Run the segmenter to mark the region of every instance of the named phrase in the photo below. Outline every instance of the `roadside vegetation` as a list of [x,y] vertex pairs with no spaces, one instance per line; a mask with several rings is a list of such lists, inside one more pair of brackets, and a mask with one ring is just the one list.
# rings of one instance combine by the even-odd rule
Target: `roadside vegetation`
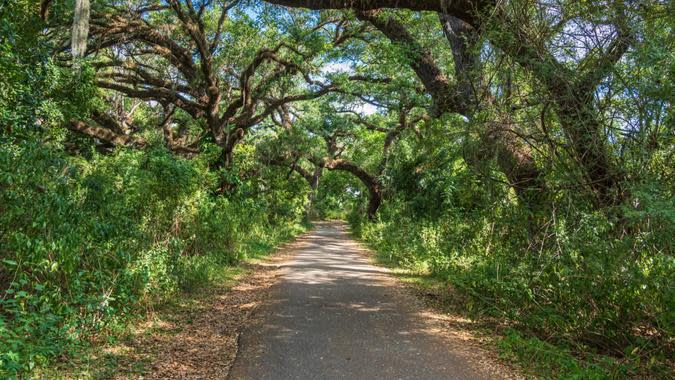
[[464,314],[496,321],[503,327],[498,345],[503,355],[543,378],[671,378],[675,370],[673,332],[675,317],[675,237],[673,79],[675,64],[672,4],[659,1],[512,1],[152,0],[0,0],[0,378],[19,378],[42,373],[108,333],[112,336],[149,307],[230,281],[232,268],[303,231],[311,219],[348,219],[356,235],[373,247],[383,261],[424,277],[429,283],[449,285],[459,294]]

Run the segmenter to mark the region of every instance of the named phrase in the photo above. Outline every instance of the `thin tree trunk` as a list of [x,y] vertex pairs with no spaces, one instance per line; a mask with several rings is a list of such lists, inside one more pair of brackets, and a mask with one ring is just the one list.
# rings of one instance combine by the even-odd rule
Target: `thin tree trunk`
[[308,202],[306,206],[306,216],[307,220],[311,220],[312,215],[314,206],[316,201],[319,184],[323,171],[323,166],[316,166],[315,170],[312,176],[310,184],[310,194]]
[[89,0],[75,0],[74,16],[71,40],[71,51],[73,58],[83,57],[86,53],[89,28],[90,8],[90,4]]

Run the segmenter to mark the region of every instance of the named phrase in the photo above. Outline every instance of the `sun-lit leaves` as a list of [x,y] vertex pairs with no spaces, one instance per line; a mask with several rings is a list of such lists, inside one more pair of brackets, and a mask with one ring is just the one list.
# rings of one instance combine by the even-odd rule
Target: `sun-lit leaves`
[[[538,352],[547,363],[541,370],[584,374],[615,370],[625,376],[653,376],[672,363],[673,212],[672,20],[665,2],[508,1],[469,18],[473,32],[455,40],[436,13],[387,8],[367,15],[351,10],[308,11],[255,1],[196,1],[172,0],[92,1],[92,36],[87,57],[73,64],[68,55],[72,1],[41,2],[20,0],[0,3],[0,292],[0,376],[22,374],[69,350],[76,341],[101,331],[110,321],[121,321],[152,300],[208,283],[214,267],[235,264],[255,244],[269,246],[307,217],[348,217],[357,231],[390,261],[429,272],[468,294],[467,310],[517,323],[522,332],[509,334],[503,346],[512,357],[524,359]],[[569,363],[569,353],[595,352],[609,358],[599,367]],[[73,120],[93,121],[107,133],[75,134],[65,130]],[[464,72],[456,63],[475,62]],[[314,2],[342,7],[344,2]],[[536,186],[522,185],[535,176]]]

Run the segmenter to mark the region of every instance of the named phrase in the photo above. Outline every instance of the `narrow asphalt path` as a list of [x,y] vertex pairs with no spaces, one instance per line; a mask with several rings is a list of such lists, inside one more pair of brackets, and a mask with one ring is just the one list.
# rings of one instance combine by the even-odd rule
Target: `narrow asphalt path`
[[418,301],[395,285],[395,281],[384,269],[373,265],[358,249],[358,244],[350,238],[343,223],[321,223],[304,241],[281,270],[278,283],[273,287],[269,301],[256,311],[254,321],[242,332],[238,356],[230,372],[230,379],[416,379],[487,379],[472,370],[465,359],[456,353],[452,343],[435,334],[419,313]]

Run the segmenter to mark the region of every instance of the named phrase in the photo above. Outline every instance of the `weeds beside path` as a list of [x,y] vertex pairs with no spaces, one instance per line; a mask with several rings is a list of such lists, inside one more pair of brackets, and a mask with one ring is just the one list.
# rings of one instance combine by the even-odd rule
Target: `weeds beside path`
[[131,378],[156,379],[214,379],[226,377],[236,354],[239,332],[251,313],[267,296],[267,290],[275,280],[279,263],[283,262],[294,247],[303,240],[301,236],[292,242],[281,245],[275,253],[264,259],[246,262],[239,266],[228,268],[220,280],[209,286],[200,289],[157,307],[136,323],[129,327],[127,332],[112,343],[99,342],[89,349],[79,359],[72,359],[36,376],[40,378],[59,378],[126,379]]
[[[394,330],[404,334],[406,344],[419,348],[419,370],[432,370],[433,364],[426,359],[449,356],[455,364],[443,360],[447,373],[475,373],[476,377],[495,378],[520,378],[516,370],[507,366],[496,357],[495,350],[485,345],[485,336],[480,336],[471,321],[439,312],[437,307],[429,307],[430,288],[417,288],[416,299],[400,285],[406,282],[398,281],[383,269],[381,273],[361,255],[374,256],[348,237],[344,223],[318,223],[323,235],[315,230],[279,247],[275,253],[261,260],[251,261],[226,269],[218,281],[190,293],[185,293],[140,317],[123,335],[117,335],[115,342],[97,342],[78,359],[72,359],[36,376],[51,379],[127,379],[132,378],[155,379],[226,379],[238,352],[241,330],[259,319],[250,315],[261,305],[277,302],[270,288],[284,272],[279,269],[293,255],[304,252],[321,264],[317,270],[326,270],[325,276],[346,281],[327,294],[332,296],[344,291],[347,298],[375,297],[371,301],[377,306],[371,310],[366,304],[359,306],[356,314],[373,315],[358,323],[336,323],[342,337],[349,337],[354,326],[374,323],[367,336],[360,337],[366,345],[366,352],[375,352],[384,347],[395,347],[387,339],[397,340],[398,334],[390,335]],[[326,267],[326,257],[315,257],[314,249],[327,249],[339,258],[333,268]],[[350,355],[342,370],[357,373],[364,369],[357,365],[362,355]],[[377,272],[365,275],[357,270],[353,273],[345,268],[345,263]],[[398,367],[402,359],[391,357],[385,363],[390,367]],[[327,330],[302,332],[323,338]],[[314,318],[322,319],[320,311],[308,310]],[[350,344],[347,351],[353,354],[360,350]],[[311,285],[312,300],[316,299],[316,285]],[[301,268],[302,272],[309,270],[309,276],[316,275],[316,270]],[[357,264],[342,261],[349,259],[357,260]],[[399,305],[390,310],[385,305]],[[256,312],[259,318],[268,313]],[[284,348],[280,355],[288,355]],[[400,315],[410,316],[410,321]],[[346,340],[354,343],[353,337]],[[427,308],[420,301],[425,300]]]

